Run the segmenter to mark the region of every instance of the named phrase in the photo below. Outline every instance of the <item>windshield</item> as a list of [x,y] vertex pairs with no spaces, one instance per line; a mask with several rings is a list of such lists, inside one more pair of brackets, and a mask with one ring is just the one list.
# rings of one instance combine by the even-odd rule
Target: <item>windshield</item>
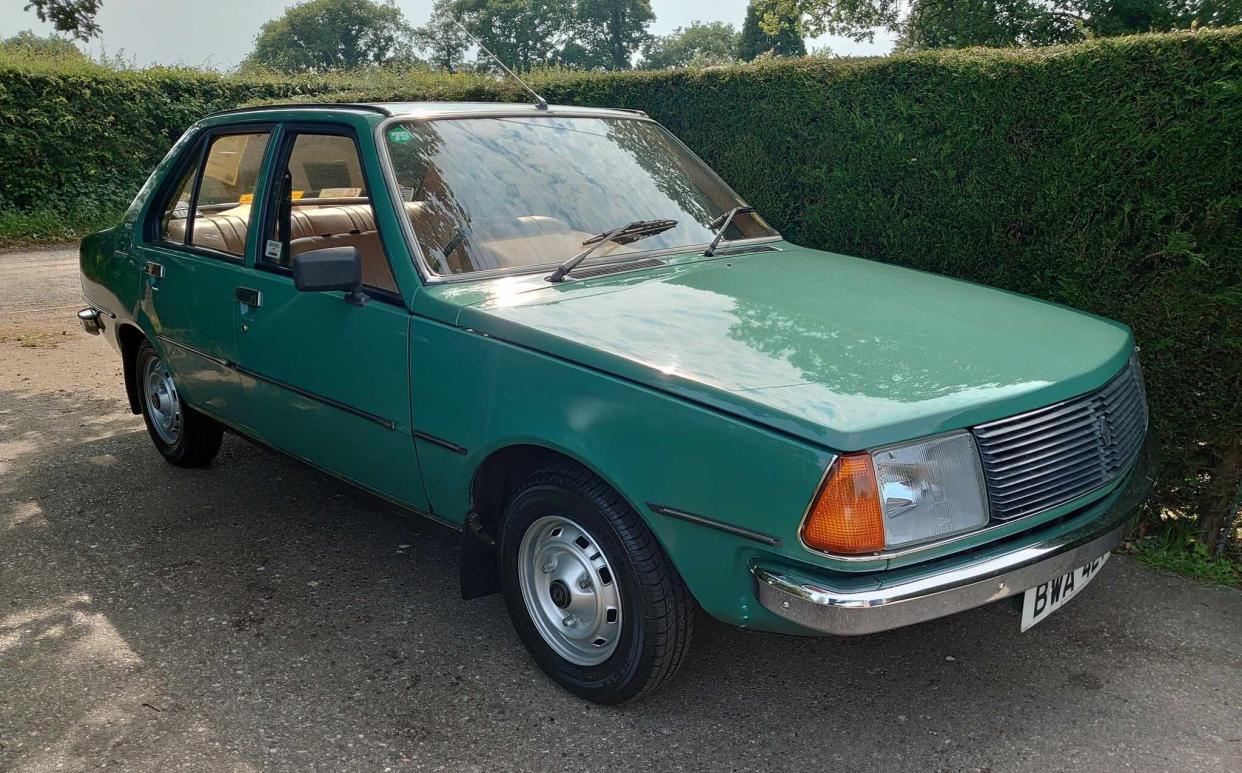
[[[710,226],[717,217],[744,203],[723,181],[656,123],[638,119],[547,116],[446,119],[391,124],[384,130],[393,170],[415,234],[431,269],[441,274],[462,274],[479,271],[558,264],[582,251],[584,241],[635,220],[675,220],[675,227],[630,243],[601,245],[591,260],[609,260],[641,252],[707,244],[716,235]],[[778,235],[755,213],[736,216],[724,237],[728,240]]]

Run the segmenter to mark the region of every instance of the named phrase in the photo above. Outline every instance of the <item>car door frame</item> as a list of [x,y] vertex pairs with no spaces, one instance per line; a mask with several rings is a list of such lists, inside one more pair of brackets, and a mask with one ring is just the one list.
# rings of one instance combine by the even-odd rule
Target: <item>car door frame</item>
[[[190,254],[222,260],[243,267],[254,254],[255,236],[253,225],[249,226],[242,257],[198,245],[191,244],[195,210],[210,143],[217,137],[267,132],[269,136],[253,195],[256,202],[266,181],[266,171],[270,164],[275,142],[279,140],[280,122],[269,119],[256,122],[238,122],[205,127],[192,139],[192,148],[166,172],[163,179],[150,198],[151,204],[147,208],[141,228],[143,246],[182,250]],[[189,170],[192,156],[197,175],[189,204],[190,215],[184,244],[160,239],[157,222],[163,212],[161,208],[185,172]],[[252,225],[255,213],[252,205],[251,220]]]
[[[232,325],[224,325],[231,335],[214,347],[206,347],[166,334],[160,312],[156,305],[156,294],[167,271],[163,264],[149,259],[152,253],[209,269],[217,265],[241,276],[254,253],[256,212],[252,202],[246,241],[240,256],[191,243],[195,224],[198,198],[211,145],[220,136],[266,133],[268,137],[253,195],[257,197],[278,135],[279,122],[266,118],[258,121],[238,121],[203,128],[193,137],[189,148],[168,169],[148,200],[139,225],[137,244],[143,257],[140,277],[139,304],[143,309],[149,338],[176,378],[183,398],[193,407],[227,422],[233,418],[232,402],[241,397],[232,361],[235,350],[235,333]],[[188,205],[186,230],[183,243],[163,239],[160,223],[170,196],[177,194],[176,187],[191,169],[196,171]],[[216,399],[205,399],[205,381],[214,381],[217,386]],[[212,312],[231,318],[233,301],[230,296],[227,308]]]
[[367,171],[366,156],[360,139],[362,135],[350,122],[301,121],[292,119],[279,121],[272,135],[273,140],[265,159],[259,184],[256,188],[256,203],[262,202],[254,249],[250,250],[246,267],[287,276],[292,280],[292,268],[261,261],[258,246],[266,237],[277,216],[277,204],[269,189],[275,185],[275,177],[283,165],[287,163],[297,136],[301,134],[323,134],[348,138],[353,142],[375,221],[378,239],[397,289],[393,291],[364,286],[363,290],[371,299],[389,303],[410,312],[411,307],[406,298],[417,288],[403,288],[401,276],[385,235],[379,212],[380,206],[375,194],[377,190],[386,189],[386,180],[378,187],[373,186],[372,174]]
[[[376,196],[376,172],[367,168],[367,157],[358,128],[347,122],[290,119],[278,121],[255,193],[255,206],[258,216],[244,270],[256,286],[276,294],[269,282],[288,283],[288,288],[280,288],[280,295],[296,299],[299,293],[293,286],[293,268],[261,260],[260,246],[274,233],[279,206],[275,193],[298,136],[312,134],[346,137],[352,141],[374,216],[378,240],[398,291],[392,292],[380,288],[363,287],[372,303],[385,305],[384,313],[396,315],[402,319],[405,342],[400,354],[401,414],[380,414],[351,403],[345,395],[326,394],[321,384],[301,383],[285,373],[262,366],[266,363],[249,361],[250,336],[271,336],[265,329],[264,311],[272,314],[271,298],[260,297],[260,307],[235,306],[236,360],[232,364],[242,382],[242,390],[251,421],[242,420],[242,428],[262,442],[417,513],[436,518],[427,501],[413,432],[409,337],[411,308],[402,291],[402,277],[385,237],[390,231],[381,221],[380,208],[388,202]],[[264,425],[255,418],[272,419],[276,418],[249,402],[270,388],[288,395],[290,399],[316,403],[364,422],[356,425],[364,436],[378,425],[382,433],[396,433],[408,447],[408,460],[412,466],[404,477],[414,479],[415,485],[374,480],[334,465],[297,446],[310,439],[288,430],[288,424]],[[304,294],[324,296],[352,314],[376,314],[379,309],[357,308],[345,302],[345,291],[317,291]],[[388,450],[400,452],[400,444]]]

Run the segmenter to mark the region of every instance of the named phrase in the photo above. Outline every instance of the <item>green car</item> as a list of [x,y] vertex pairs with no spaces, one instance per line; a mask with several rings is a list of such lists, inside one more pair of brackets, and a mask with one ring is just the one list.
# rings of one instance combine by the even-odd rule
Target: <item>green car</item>
[[131,409],[143,415],[154,445],[170,463],[188,467],[210,463],[226,430],[245,435],[462,533],[461,588],[464,599],[501,591],[519,637],[548,676],[586,700],[615,704],[645,695],[666,681],[685,658],[697,609],[738,627],[787,634],[867,634],[925,621],[1010,597],[1026,630],[1077,594],[1120,542],[1156,473],[1144,389],[1132,333],[1122,324],[996,289],[790,244],[677,139],[641,112],[539,105],[392,103],[264,107],[215,114],[190,127],[141,189],[121,224],[82,241],[83,327],[119,349]]

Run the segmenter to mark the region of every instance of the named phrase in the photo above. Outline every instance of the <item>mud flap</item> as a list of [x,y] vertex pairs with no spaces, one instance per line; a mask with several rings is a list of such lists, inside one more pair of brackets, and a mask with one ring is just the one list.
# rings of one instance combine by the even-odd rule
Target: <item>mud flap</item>
[[468,600],[498,593],[500,588],[495,541],[482,527],[481,520],[477,513],[471,513],[468,517],[461,536],[460,557],[460,588],[462,599]]

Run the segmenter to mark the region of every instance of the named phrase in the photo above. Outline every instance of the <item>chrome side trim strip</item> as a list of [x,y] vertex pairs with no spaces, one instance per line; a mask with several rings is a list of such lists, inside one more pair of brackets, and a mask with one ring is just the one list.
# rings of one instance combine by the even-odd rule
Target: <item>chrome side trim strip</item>
[[444,448],[457,454],[464,455],[468,454],[468,449],[464,447],[443,439],[418,430],[412,432],[414,437]]
[[235,363],[206,353],[196,348],[166,336],[157,334],[156,338],[160,341],[192,353],[209,361],[238,373],[282,388],[304,397],[330,406],[380,425],[390,430],[397,430],[397,424],[390,420],[336,400],[301,388],[283,381],[266,376]]
[[704,516],[649,502],[647,506],[654,513],[712,528],[761,543],[778,549],[783,544],[779,538],[763,533],[721,522]]
[[206,353],[196,348],[184,343],[158,333],[156,336],[157,340],[189,352],[223,367],[233,369],[233,364],[226,360]]
[[288,383],[256,372],[234,363],[230,366],[240,374],[274,385],[292,392],[308,399],[314,400],[375,423],[390,430],[396,430],[395,422],[325,396],[314,393]]

